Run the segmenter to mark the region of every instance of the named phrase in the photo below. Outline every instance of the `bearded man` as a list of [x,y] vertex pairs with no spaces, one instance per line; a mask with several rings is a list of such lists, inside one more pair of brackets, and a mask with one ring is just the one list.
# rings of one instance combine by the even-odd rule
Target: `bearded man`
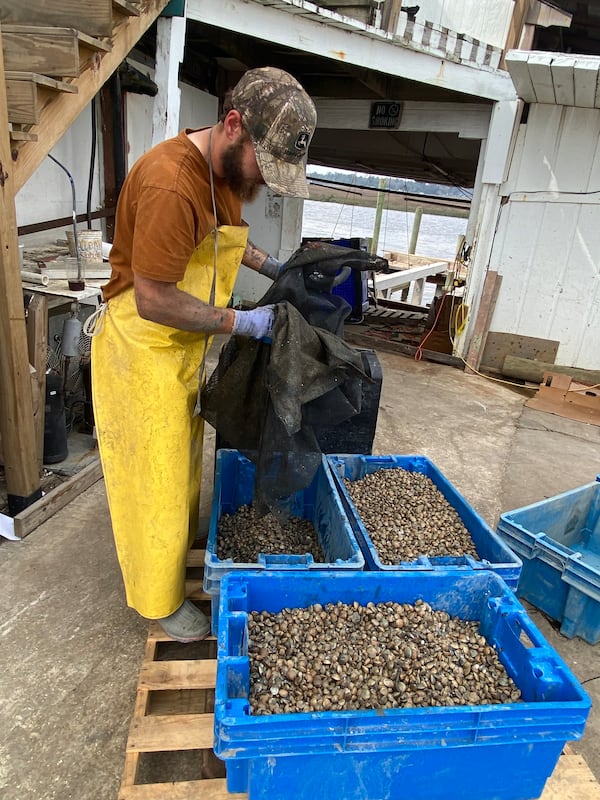
[[214,334],[236,334],[260,339],[269,335],[274,319],[273,307],[266,306],[244,311],[228,307],[240,263],[275,280],[282,264],[248,241],[248,229],[241,216],[242,203],[254,199],[264,184],[280,195],[308,197],[305,169],[306,152],[316,125],[316,108],[302,87],[291,75],[274,67],[249,70],[226,97],[220,121],[212,127],[185,131],[151,149],[136,162],[125,181],[118,201],[114,242],[110,254],[111,278],[103,288],[103,303],[88,331],[92,337],[92,376],[95,422],[117,553],[123,577],[127,602],[145,618],[157,620],[171,639],[187,642],[205,638],[211,630],[208,618],[184,594],[186,554],[197,533],[204,422],[195,410],[199,386],[204,379],[204,360]]

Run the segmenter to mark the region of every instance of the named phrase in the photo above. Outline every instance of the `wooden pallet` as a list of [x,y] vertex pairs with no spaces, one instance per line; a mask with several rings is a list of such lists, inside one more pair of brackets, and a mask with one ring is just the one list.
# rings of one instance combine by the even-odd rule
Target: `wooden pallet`
[[[213,716],[216,673],[216,639],[212,635],[202,642],[186,644],[176,643],[165,634],[157,623],[151,623],[139,677],[135,703],[126,750],[119,800],[190,800],[201,797],[205,800],[219,800],[227,798],[242,800],[246,795],[232,795],[226,791],[225,766],[213,753]],[[186,583],[186,595],[193,600],[210,616],[210,596],[203,592],[201,574],[204,563],[204,550],[191,550],[188,559],[188,579]]]
[[[157,623],[151,623],[139,677],[134,709],[126,749],[124,770],[118,800],[243,800],[247,800],[247,794],[231,794],[226,791],[225,765],[213,753],[213,718],[216,671],[216,639],[212,635],[203,642],[188,644],[177,644],[165,634]],[[540,800],[600,800],[600,788],[584,759],[567,746],[545,788]],[[188,557],[187,594],[210,616],[210,596],[203,592],[201,575],[204,564],[205,550],[192,550]]]

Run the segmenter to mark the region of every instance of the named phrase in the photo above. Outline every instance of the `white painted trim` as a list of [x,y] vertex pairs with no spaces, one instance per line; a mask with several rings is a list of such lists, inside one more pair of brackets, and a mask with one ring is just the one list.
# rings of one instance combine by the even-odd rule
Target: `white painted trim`
[[469,314],[466,326],[456,345],[457,352],[464,357],[468,351],[486,277],[502,204],[502,186],[508,174],[517,138],[522,107],[522,101],[507,101],[495,104],[490,124],[489,135],[479,159],[484,164],[480,172],[478,164],[477,180],[481,172],[481,185],[475,187],[480,199],[476,206],[472,201],[472,208],[476,214],[475,219],[470,218],[467,228],[472,235],[472,239],[467,239],[466,244],[472,246],[465,301],[469,310]]
[[501,184],[507,179],[510,158],[518,130],[518,124],[521,113],[522,101],[506,101],[495,104],[490,123],[488,137],[484,157],[484,166],[482,177],[482,183]]
[[158,92],[154,99],[152,125],[152,146],[174,136],[179,132],[179,121],[181,93],[178,82],[179,72],[179,64],[183,59],[185,40],[186,21],[185,17],[159,17],[157,21],[157,35],[155,81],[158,87]]
[[[418,102],[405,100],[402,104],[399,127],[393,130],[406,131],[435,132],[456,132],[461,138],[480,139],[487,137],[492,111],[491,106],[486,104]],[[343,100],[313,97],[317,109],[318,127],[324,129],[339,129],[368,130],[372,100]]]
[[569,204],[598,206],[600,203],[600,190],[582,193],[555,192],[549,191],[525,192],[515,192],[510,195],[510,202],[545,203],[549,203],[558,202],[562,204]]
[[391,273],[383,274],[375,274],[374,278],[375,282],[375,288],[378,293],[390,290],[394,291],[415,281],[444,272],[448,269],[448,260],[444,261],[439,261],[403,270],[395,270]]
[[389,34],[301,0],[285,1],[285,9],[264,6],[251,0],[188,0],[187,13],[189,19],[255,37],[270,44],[283,45],[341,62],[366,68],[445,89],[492,100],[507,100],[516,98],[514,87],[508,73],[457,63],[395,43]]

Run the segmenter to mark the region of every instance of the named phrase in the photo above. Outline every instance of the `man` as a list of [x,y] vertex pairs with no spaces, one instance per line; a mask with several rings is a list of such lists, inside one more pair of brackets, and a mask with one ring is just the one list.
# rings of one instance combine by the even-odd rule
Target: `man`
[[252,200],[265,183],[277,194],[308,197],[304,160],[316,123],[316,108],[306,93],[292,75],[269,66],[248,71],[227,97],[219,123],[209,128],[183,132],[153,148],[136,162],[124,184],[117,208],[115,236],[110,258],[113,274],[103,290],[105,305],[93,333],[92,366],[95,420],[118,558],[122,571],[128,604],[146,618],[158,620],[167,634],[178,641],[196,641],[207,636],[211,627],[205,615],[184,596],[186,554],[197,530],[202,454],[203,421],[194,411],[204,360],[214,334],[245,335],[260,339],[270,334],[274,314],[272,306],[240,311],[227,307],[240,263],[274,279],[281,264],[247,240],[247,227],[241,217],[242,202]]

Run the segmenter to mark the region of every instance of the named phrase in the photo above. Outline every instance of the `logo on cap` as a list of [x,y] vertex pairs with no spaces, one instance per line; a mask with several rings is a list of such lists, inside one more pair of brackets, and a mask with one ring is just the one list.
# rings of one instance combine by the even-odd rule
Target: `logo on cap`
[[303,131],[297,136],[295,143],[295,148],[298,150],[303,151],[307,149],[309,141],[309,134]]

